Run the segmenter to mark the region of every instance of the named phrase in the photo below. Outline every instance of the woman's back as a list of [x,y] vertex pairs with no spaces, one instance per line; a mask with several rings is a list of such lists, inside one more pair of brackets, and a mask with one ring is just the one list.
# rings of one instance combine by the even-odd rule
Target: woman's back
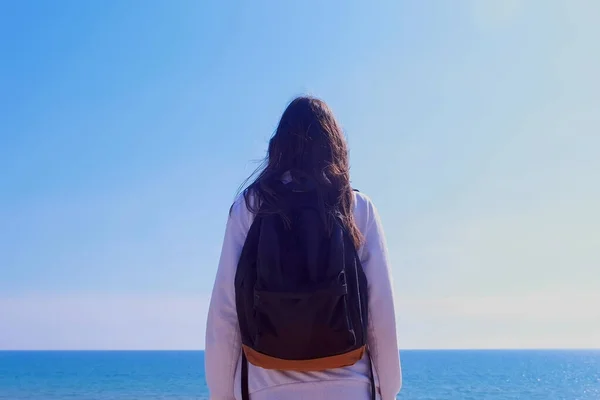
[[[334,398],[364,400],[371,398],[369,355],[372,359],[376,384],[383,400],[393,400],[401,387],[400,365],[396,337],[394,300],[386,247],[382,228],[375,208],[367,196],[351,191],[346,159],[336,171],[325,171],[326,191],[323,200],[323,210],[327,213],[339,215],[346,224],[356,245],[358,256],[368,282],[368,298],[367,351],[361,360],[350,366],[322,371],[297,372],[265,369],[248,364],[248,387],[251,400],[292,399],[329,399]],[[258,204],[272,206],[276,203],[255,190],[247,190],[235,202],[230,211],[222,252],[210,305],[206,341],[206,376],[212,399],[222,400],[242,399],[242,357],[240,328],[236,306],[236,290],[234,283],[237,268],[249,230],[259,210]],[[290,180],[289,172],[285,171],[277,176],[272,174],[268,179]],[[267,188],[264,180],[258,179],[250,188]],[[341,175],[336,187],[336,174]],[[326,129],[332,124],[322,124]],[[267,175],[263,170],[262,179]],[[274,146],[271,142],[270,154]],[[302,156],[297,159],[311,158]]]
[[[244,198],[240,196],[232,208],[227,226],[226,235],[209,313],[206,343],[207,380],[214,399],[241,399],[241,346],[235,309],[234,278],[241,250],[254,217],[246,206]],[[357,250],[369,284],[370,333],[369,338],[369,353],[373,359],[377,385],[380,389],[384,400],[393,399],[400,388],[401,382],[400,366],[397,345],[393,294],[384,236],[377,212],[369,198],[363,194],[356,192],[354,214],[358,228],[365,237],[365,244]],[[350,367],[320,372],[292,372],[268,370],[249,366],[249,388],[253,400],[290,399],[329,399],[333,398],[362,400],[369,398],[370,388],[368,360],[365,356],[361,361]],[[341,396],[347,390],[347,396]]]

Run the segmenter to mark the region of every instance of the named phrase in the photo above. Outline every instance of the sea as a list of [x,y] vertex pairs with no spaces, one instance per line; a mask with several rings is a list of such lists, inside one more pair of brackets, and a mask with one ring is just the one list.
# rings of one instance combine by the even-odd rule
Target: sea
[[[204,377],[204,353],[200,351],[68,351],[45,352],[0,352],[0,400],[7,400],[208,400],[208,390]],[[504,351],[404,351],[400,353],[403,367],[403,387],[398,399],[407,400],[481,400],[600,400],[600,351]]]

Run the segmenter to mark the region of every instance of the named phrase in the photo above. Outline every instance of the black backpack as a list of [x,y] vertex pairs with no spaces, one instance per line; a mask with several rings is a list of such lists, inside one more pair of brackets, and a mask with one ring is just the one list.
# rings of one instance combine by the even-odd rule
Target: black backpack
[[[236,305],[242,344],[242,399],[249,400],[247,362],[265,369],[292,371],[319,371],[350,366],[359,361],[366,352],[368,317],[367,281],[352,239],[339,219],[334,217],[333,224],[328,224],[326,216],[320,210],[317,193],[310,185],[294,182],[276,187],[278,207],[283,214],[269,213],[262,209],[257,214],[249,230],[238,265],[235,278]],[[372,368],[370,363],[371,395],[375,400],[375,386]]]

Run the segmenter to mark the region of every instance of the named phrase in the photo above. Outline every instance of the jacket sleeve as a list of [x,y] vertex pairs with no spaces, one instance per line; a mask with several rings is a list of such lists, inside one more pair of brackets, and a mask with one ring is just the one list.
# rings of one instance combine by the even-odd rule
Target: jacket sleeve
[[245,205],[236,200],[231,210],[226,227],[219,264],[212,292],[208,314],[205,343],[205,373],[211,400],[234,400],[234,384],[236,367],[241,353],[241,342],[235,300],[235,289],[234,282],[237,266],[247,232],[246,224],[244,220],[245,211]]
[[369,308],[369,315],[368,346],[375,371],[379,381],[379,388],[382,400],[394,400],[401,389],[402,379],[396,328],[395,305],[391,271],[383,228],[377,210],[369,200],[368,209],[367,228],[365,234],[361,260],[368,282]]

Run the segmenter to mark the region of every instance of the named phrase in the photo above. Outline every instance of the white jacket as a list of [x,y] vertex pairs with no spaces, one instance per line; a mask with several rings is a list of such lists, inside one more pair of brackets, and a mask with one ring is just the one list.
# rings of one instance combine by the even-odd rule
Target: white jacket
[[[227,224],[221,256],[212,294],[208,316],[205,349],[205,372],[211,400],[241,400],[241,344],[235,302],[234,279],[238,262],[249,228],[253,221],[253,215],[247,209],[242,195],[233,205]],[[368,282],[369,314],[368,347],[372,359],[379,396],[383,400],[394,400],[401,387],[401,369],[397,342],[393,288],[384,233],[375,207],[366,195],[355,191],[355,220],[365,239],[364,244],[358,251]],[[249,392],[252,400],[276,400],[325,399],[370,400],[370,386],[368,361],[366,357],[355,365],[340,369],[308,373],[265,370],[249,364]]]

